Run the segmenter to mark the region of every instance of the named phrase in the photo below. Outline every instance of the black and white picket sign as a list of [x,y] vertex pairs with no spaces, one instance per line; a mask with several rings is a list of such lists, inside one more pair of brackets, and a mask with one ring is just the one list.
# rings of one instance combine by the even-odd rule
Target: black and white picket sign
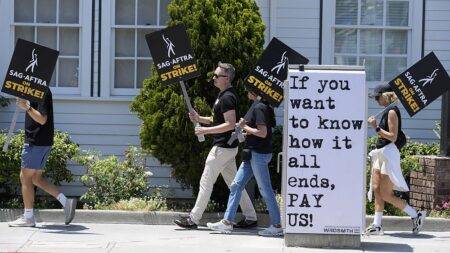
[[366,161],[367,109],[367,101],[365,75],[364,69],[346,70],[306,69],[302,72],[297,69],[289,69],[289,86],[285,87],[284,116],[283,152],[286,157],[283,161],[283,192],[285,203],[285,212],[286,234],[338,234],[359,235],[364,228],[364,182]]
[[43,102],[55,67],[59,52],[53,49],[31,42],[18,38],[14,51],[2,88],[2,92],[21,98],[31,101],[38,102]]
[[[184,82],[190,79],[200,76],[200,72],[198,69],[196,60],[190,45],[189,38],[184,25],[180,24],[175,26],[160,30],[146,35],[146,40],[150,50],[155,67],[163,83],[164,84],[168,85],[179,82],[184,98],[187,107],[190,113],[193,111],[189,96],[188,96]],[[205,140],[203,135],[197,135],[199,142],[203,142]],[[198,127],[200,123],[194,123],[194,127]]]
[[275,106],[279,106],[283,99],[283,92],[284,82],[287,76],[289,64],[306,64],[310,61],[308,59],[289,47],[278,39],[274,37],[269,44],[256,64],[255,67],[246,78],[244,83],[248,89],[253,91],[273,105]]
[[155,66],[160,78],[164,84],[169,85],[173,83],[184,81],[200,76],[200,72],[198,69],[196,60],[190,45],[189,39],[184,25],[180,24],[175,26],[160,30],[146,35],[146,40],[150,50],[153,60]]
[[[8,94],[31,101],[38,102],[44,102],[45,97],[49,86],[59,53],[58,51],[32,42],[21,39],[18,39],[12,57],[1,91]],[[2,151],[6,152],[9,146],[19,113],[19,108],[16,107],[8,133],[6,140],[3,147]]]
[[427,106],[446,91],[450,89],[450,79],[448,74],[441,63],[433,52],[431,52],[426,56],[388,83],[396,94],[406,110],[411,117]]

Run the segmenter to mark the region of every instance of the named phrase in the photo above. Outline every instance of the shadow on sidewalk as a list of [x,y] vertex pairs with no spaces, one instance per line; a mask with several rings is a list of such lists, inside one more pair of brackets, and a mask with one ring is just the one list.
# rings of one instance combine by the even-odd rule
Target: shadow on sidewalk
[[362,248],[364,251],[371,252],[413,252],[413,248],[407,244],[388,243],[378,242],[362,242]]
[[[198,227],[197,229],[189,230],[191,229],[177,228],[173,229],[176,231],[197,231],[208,232],[212,235],[236,236],[243,236],[241,235],[248,236],[254,236],[259,237],[258,232],[258,231],[262,229],[235,229],[229,234],[222,233],[218,231],[213,231],[206,227]],[[276,238],[284,238],[281,236],[279,237],[273,237]]]
[[89,230],[89,228],[82,225],[70,224],[71,225],[53,224],[42,224],[42,225],[35,227],[41,230],[45,233],[67,234],[92,234],[99,235],[98,233],[94,233],[84,232],[82,231]]
[[428,239],[435,238],[435,236],[433,235],[426,234],[420,233],[422,234],[415,235],[410,232],[398,232],[396,233],[385,233],[385,236],[397,237],[399,238],[416,239]]

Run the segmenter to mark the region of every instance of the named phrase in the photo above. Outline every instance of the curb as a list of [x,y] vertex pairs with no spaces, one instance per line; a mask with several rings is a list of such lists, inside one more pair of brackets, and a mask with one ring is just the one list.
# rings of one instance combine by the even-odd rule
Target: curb
[[[152,211],[148,212],[138,211],[93,210],[89,210],[77,209],[73,223],[126,224],[161,225],[173,225],[173,220],[183,216],[187,216],[189,213],[177,212],[172,212]],[[411,220],[409,217],[389,216],[383,216],[383,227],[385,231],[411,231]],[[60,209],[44,209],[40,210],[35,210],[36,222],[62,222],[64,219],[64,212]],[[422,231],[446,232],[450,232],[450,219],[438,218],[427,218]],[[0,222],[7,222],[15,219],[22,214],[23,209],[0,209]],[[205,213],[199,224],[205,226],[207,222],[218,221],[223,217],[223,213]],[[269,226],[269,215],[260,213],[258,216],[258,225],[264,227]],[[366,216],[366,225],[373,221],[373,216]],[[235,220],[239,220],[242,216],[238,214]]]

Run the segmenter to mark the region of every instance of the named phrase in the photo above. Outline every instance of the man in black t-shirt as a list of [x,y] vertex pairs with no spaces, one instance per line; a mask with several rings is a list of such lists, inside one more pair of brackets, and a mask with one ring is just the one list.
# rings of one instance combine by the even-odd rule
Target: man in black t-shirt
[[65,214],[65,225],[69,224],[75,216],[76,199],[68,199],[64,194],[60,192],[54,184],[48,182],[42,175],[44,169],[53,144],[54,133],[53,110],[52,94],[49,89],[43,103],[36,103],[27,101],[22,99],[17,99],[17,106],[25,111],[25,141],[21,158],[21,168],[20,177],[24,206],[24,215],[8,225],[12,227],[35,227],[35,222],[33,210],[35,190],[34,185],[42,189],[57,199],[61,203],[64,208]]
[[[238,151],[238,140],[229,145],[227,143],[235,127],[238,117],[238,98],[235,90],[231,84],[235,74],[235,68],[230,64],[220,62],[214,73],[213,81],[215,86],[220,90],[218,97],[214,105],[212,117],[203,117],[198,115],[195,111],[189,114],[190,119],[194,122],[198,122],[204,125],[212,125],[209,127],[199,127],[195,130],[196,135],[212,135],[213,139],[213,146],[207,157],[204,170],[200,182],[200,187],[194,208],[192,210],[189,217],[176,220],[173,222],[183,228],[196,229],[209,201],[213,186],[216,181],[220,173],[229,187],[232,183],[237,171],[235,157]],[[243,227],[256,226],[256,213],[248,194],[244,191],[241,198],[240,205],[246,219],[240,223]]]

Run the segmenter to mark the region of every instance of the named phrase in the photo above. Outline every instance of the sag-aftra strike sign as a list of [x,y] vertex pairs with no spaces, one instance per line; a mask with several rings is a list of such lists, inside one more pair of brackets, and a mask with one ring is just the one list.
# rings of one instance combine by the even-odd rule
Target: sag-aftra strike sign
[[411,117],[427,106],[433,101],[449,89],[450,89],[450,78],[443,66],[433,52],[429,54],[392,80],[389,84],[400,100],[406,110]]
[[51,79],[59,53],[58,51],[24,40],[18,39],[2,88],[2,92],[24,99],[36,102],[43,102],[48,89],[48,85]]
[[266,100],[274,106],[279,106],[284,97],[283,94],[284,82],[287,78],[288,68],[288,64],[307,64],[309,60],[276,38],[273,38],[256,64],[254,68],[246,78],[244,83],[248,89],[253,91]]
[[163,83],[167,85],[174,83],[191,79],[200,75],[194,54],[190,46],[189,39],[184,25],[179,25],[160,30],[146,35],[146,40],[148,45],[157,71]]

